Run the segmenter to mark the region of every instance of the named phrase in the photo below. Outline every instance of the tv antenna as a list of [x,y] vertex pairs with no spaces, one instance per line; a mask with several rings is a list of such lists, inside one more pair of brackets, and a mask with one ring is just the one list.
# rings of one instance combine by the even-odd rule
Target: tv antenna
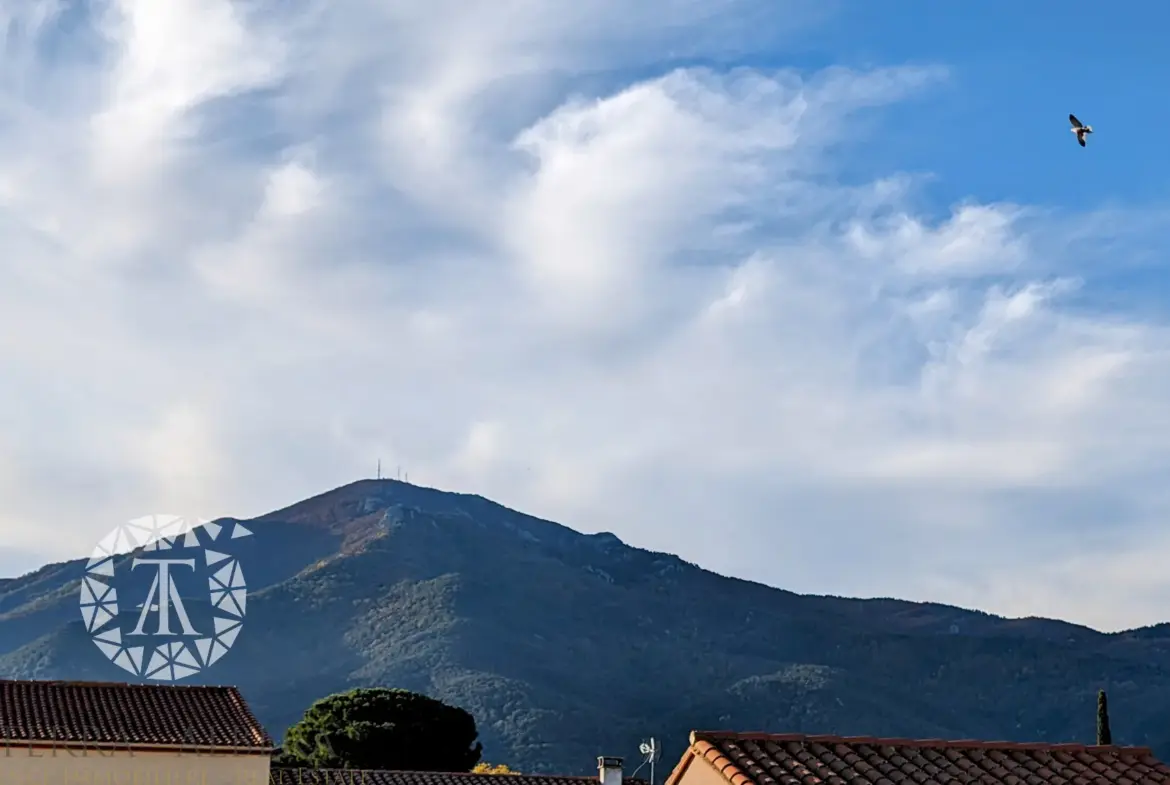
[[654,785],[655,769],[655,764],[661,754],[661,750],[656,739],[651,738],[647,741],[643,741],[639,746],[639,751],[643,758],[642,762],[634,772],[634,776],[644,766],[648,764],[650,768],[650,785]]

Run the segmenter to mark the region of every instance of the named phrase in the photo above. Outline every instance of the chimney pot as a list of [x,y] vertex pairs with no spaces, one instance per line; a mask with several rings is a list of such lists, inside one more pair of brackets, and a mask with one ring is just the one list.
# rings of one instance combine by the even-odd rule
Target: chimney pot
[[623,759],[619,757],[602,756],[598,758],[599,780],[600,785],[622,785],[623,781]]

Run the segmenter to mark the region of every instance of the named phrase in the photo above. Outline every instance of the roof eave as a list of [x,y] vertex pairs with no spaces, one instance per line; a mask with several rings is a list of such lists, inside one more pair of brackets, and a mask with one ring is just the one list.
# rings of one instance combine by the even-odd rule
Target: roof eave
[[33,749],[81,749],[117,751],[185,752],[197,754],[242,754],[273,755],[281,749],[276,746],[256,746],[152,743],[120,742],[106,742],[53,739],[0,739],[0,749],[9,750],[22,748]]

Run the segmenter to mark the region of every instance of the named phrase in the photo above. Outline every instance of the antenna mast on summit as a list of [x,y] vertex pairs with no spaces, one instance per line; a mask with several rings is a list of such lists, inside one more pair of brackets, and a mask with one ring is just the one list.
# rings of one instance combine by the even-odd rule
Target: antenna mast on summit
[[381,461],[382,460],[378,459],[377,468],[377,479],[380,480],[381,478]]

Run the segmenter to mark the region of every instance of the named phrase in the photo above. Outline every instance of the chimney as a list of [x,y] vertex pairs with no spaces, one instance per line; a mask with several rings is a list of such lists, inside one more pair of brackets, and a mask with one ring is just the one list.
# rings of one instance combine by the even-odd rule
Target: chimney
[[598,758],[599,779],[600,785],[622,785],[623,781],[623,774],[622,769],[623,763],[623,759],[619,757],[609,757],[603,756]]

